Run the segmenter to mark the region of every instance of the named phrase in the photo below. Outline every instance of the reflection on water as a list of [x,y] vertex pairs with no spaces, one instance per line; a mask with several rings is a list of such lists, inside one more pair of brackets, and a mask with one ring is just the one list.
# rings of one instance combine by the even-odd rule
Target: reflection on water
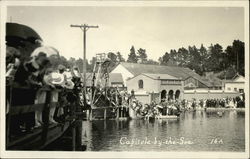
[[222,111],[220,114],[215,111],[208,112],[202,111],[197,111],[195,112],[188,112],[182,113],[179,119],[148,120],[106,120],[84,121],[83,124],[83,135],[82,142],[87,145],[87,151],[163,151],[245,151],[245,112],[233,111]]

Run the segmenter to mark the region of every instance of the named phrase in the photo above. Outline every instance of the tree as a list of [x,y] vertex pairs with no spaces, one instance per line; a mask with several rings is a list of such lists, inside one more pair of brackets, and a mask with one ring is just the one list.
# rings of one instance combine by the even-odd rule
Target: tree
[[160,60],[162,61],[160,61],[161,63],[159,64],[163,65],[167,65],[168,61],[169,63],[170,57],[170,55],[167,51],[162,57]]
[[199,50],[195,47],[197,46],[189,46],[188,50],[189,52],[189,57],[190,55],[189,60],[188,67],[193,70],[197,73],[201,75],[202,73],[201,67],[200,62],[201,64],[201,58]]
[[110,62],[108,66],[108,70],[112,70],[112,68],[116,66],[117,63],[119,63],[117,55],[115,53],[109,52],[108,55],[108,59],[109,57],[111,61]]
[[187,49],[183,47],[181,48],[179,48],[177,54],[179,66],[186,67],[190,61],[189,62],[188,56],[189,58],[189,53]]
[[136,63],[137,63],[138,59],[135,52],[134,46],[132,46],[130,50],[130,54],[128,56],[127,62]]
[[83,71],[83,59],[82,58],[78,58],[75,62],[76,66],[78,67],[80,72],[82,73]]
[[244,57],[244,43],[238,40],[234,40],[232,47],[231,45],[226,48],[225,52],[227,59],[227,63],[228,67],[231,66],[235,68],[237,72],[241,74],[242,75],[244,75],[244,62],[245,64]]
[[232,46],[227,46],[226,50],[225,51],[227,59],[228,57],[228,62],[230,66],[236,66],[237,60],[236,61],[237,57],[236,52],[233,52],[233,50]]
[[68,61],[68,62],[70,66],[70,67],[74,67],[75,65],[75,63],[76,59],[71,57],[70,58]]
[[138,58],[141,62],[142,63],[146,63],[147,59],[147,57],[146,50],[141,48],[137,51],[138,57]]
[[213,45],[211,44],[210,48],[209,46],[208,54],[209,56],[207,61],[206,62],[206,66],[208,71],[210,71],[217,72],[223,70],[223,68],[221,66],[221,61],[220,59],[224,57],[222,57],[223,55],[223,49],[221,45],[217,44]]
[[113,63],[117,63],[118,59],[117,61],[117,55],[115,53],[111,52],[110,51],[107,55],[107,56]]
[[236,55],[236,59],[233,60],[236,61],[236,69],[238,73],[244,76],[245,74],[245,55],[244,42],[243,42],[239,40],[234,40],[233,43],[232,50],[234,55]]
[[120,52],[119,51],[116,53],[118,62],[125,62],[125,60],[122,56]]
[[201,46],[199,50],[200,56],[200,63],[201,71],[201,75],[205,75],[204,74],[206,70],[206,65],[205,61],[207,61],[209,56],[208,55],[207,50],[203,45],[202,43]]
[[161,65],[163,62],[163,57],[159,57],[158,60],[159,64]]
[[50,56],[49,58],[51,65],[51,66],[53,69],[57,69],[58,65],[61,65],[59,64],[66,66],[64,67],[70,68],[70,66],[67,60],[64,56]]
[[167,65],[172,66],[178,66],[178,59],[177,55],[178,55],[176,50],[175,49],[171,49],[170,52],[170,58],[167,64]]

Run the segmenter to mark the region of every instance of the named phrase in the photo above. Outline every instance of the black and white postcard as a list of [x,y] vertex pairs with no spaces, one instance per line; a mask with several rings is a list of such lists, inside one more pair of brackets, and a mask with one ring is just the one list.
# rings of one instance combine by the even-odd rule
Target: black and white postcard
[[249,158],[249,1],[241,1],[58,1],[10,1],[4,0],[0,2],[1,8],[1,70],[1,158],[145,158]]

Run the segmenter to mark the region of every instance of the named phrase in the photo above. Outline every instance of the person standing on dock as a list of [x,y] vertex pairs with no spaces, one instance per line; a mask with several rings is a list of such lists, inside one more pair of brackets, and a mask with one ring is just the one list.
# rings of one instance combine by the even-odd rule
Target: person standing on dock
[[[58,89],[62,89],[66,87],[67,85],[67,77],[65,73],[66,68],[65,66],[60,64],[61,65],[58,65],[56,72],[55,71],[52,75],[52,79],[54,74],[54,77],[55,81],[53,81],[53,85],[54,83],[57,89],[52,91],[51,96],[52,94],[52,98],[51,98],[53,105],[51,106],[52,110],[51,111],[50,118],[53,124],[54,122],[55,124],[54,118],[55,116],[56,120],[61,121],[63,120],[64,110],[64,105],[62,103],[58,104],[55,104],[59,101],[64,101],[63,91],[60,91],[59,93]],[[57,81],[55,80],[59,78],[61,80]]]
[[[49,62],[49,61],[45,53],[41,52],[40,52],[35,56],[29,58],[32,58],[27,61],[23,61],[18,68],[15,74],[14,79],[15,84],[17,88],[13,89],[12,97],[13,99],[12,106],[18,105],[30,105],[34,104],[37,90],[39,88],[42,86],[42,80],[40,77],[42,70],[46,67]],[[28,112],[30,113],[25,113],[12,118],[14,123],[10,125],[17,127],[18,128],[14,128],[17,132],[21,130],[23,132],[32,131],[32,130],[35,125],[35,112]],[[30,89],[22,89],[22,87],[25,87]]]

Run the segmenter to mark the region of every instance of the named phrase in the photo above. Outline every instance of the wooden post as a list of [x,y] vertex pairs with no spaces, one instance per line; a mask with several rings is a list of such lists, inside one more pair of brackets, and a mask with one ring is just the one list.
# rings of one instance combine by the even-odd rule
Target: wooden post
[[104,130],[108,129],[107,128],[106,120],[104,120]]
[[121,117],[123,117],[123,106],[121,106],[120,118]]
[[107,111],[106,113],[106,108],[104,108],[104,120],[106,120],[106,115]]
[[76,126],[75,131],[76,129],[76,135],[75,140],[76,150],[81,150],[82,143],[81,139],[82,141],[82,120],[79,119],[79,117],[76,121]]
[[119,107],[120,109],[118,101],[118,96],[117,91],[118,91],[116,87],[115,92],[116,104],[117,110],[117,114],[116,118],[119,119],[119,110],[120,112]]
[[[11,117],[11,113],[10,113],[12,105],[12,86],[9,86],[9,111],[7,115],[6,116],[6,145],[8,145],[10,140],[10,135],[11,137],[10,132]],[[6,109],[6,111],[5,114],[7,111]],[[7,88],[8,90],[8,87]]]
[[75,130],[75,140],[74,138],[75,144],[75,150],[81,150],[82,143],[81,139],[82,141],[82,119],[81,121],[82,110],[79,104],[78,104],[80,99],[78,98],[76,102],[74,102],[74,105],[76,109],[75,108],[75,112],[76,116],[75,114],[76,119],[74,124]]
[[93,109],[90,109],[89,112],[89,120],[92,121]]
[[47,139],[47,137],[49,126],[49,116],[50,110],[51,94],[51,90],[49,90],[48,92],[47,90],[45,104],[43,112],[44,114],[44,122],[42,134],[41,141],[45,143]]
[[123,107],[123,117],[125,117],[125,113],[126,111],[125,107]]
[[[76,129],[75,125],[72,125],[72,151],[75,151],[76,149],[76,141],[75,143],[76,139]],[[75,124],[75,123],[74,122],[74,124]]]
[[91,110],[86,110],[86,119],[89,120],[89,111]]
[[116,113],[116,115],[117,113],[116,118],[119,119],[119,107],[115,110],[117,111]]
[[75,151],[76,149],[76,128],[74,118],[75,120],[76,114],[76,107],[75,103],[70,103],[70,115],[72,122],[70,120],[71,124],[72,142],[72,151]]

